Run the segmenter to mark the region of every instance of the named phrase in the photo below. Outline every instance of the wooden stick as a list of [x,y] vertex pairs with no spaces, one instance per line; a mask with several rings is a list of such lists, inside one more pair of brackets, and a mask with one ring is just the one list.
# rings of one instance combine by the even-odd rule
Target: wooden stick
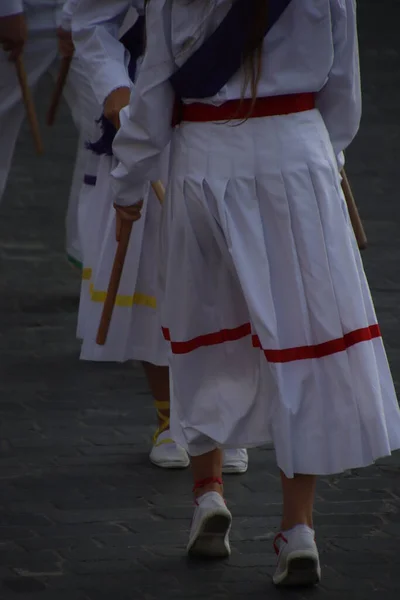
[[161,181],[157,180],[159,181],[153,182],[151,184],[152,188],[160,204],[163,205],[164,200],[165,196],[165,189]]
[[54,125],[56,115],[60,102],[65,85],[68,75],[72,60],[72,57],[63,57],[61,61],[60,70],[58,76],[51,103],[47,115],[47,125],[50,126]]
[[16,70],[24,103],[33,138],[37,154],[43,154],[43,144],[41,138],[37,116],[28,83],[26,72],[24,66],[22,57],[20,55],[15,62]]
[[106,342],[113,312],[118,291],[129,242],[133,223],[132,221],[122,221],[119,240],[115,256],[104,305],[98,330],[96,341],[97,344],[103,346]]
[[[131,233],[133,222],[129,221],[122,221],[119,240],[114,261],[107,291],[106,299],[104,304],[96,339],[96,343],[101,346],[104,346],[107,340],[109,330],[117,296],[125,260]],[[165,192],[163,184],[159,181],[151,183],[154,192],[162,206],[164,200]]]
[[357,207],[345,170],[343,169],[341,173],[342,177],[342,188],[346,201],[349,213],[350,218],[357,242],[360,250],[364,250],[368,245],[367,238]]

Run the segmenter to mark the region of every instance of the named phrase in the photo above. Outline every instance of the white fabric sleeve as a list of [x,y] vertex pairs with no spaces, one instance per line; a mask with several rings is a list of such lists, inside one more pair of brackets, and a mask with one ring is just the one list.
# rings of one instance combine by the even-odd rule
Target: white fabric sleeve
[[79,0],[66,0],[63,5],[59,21],[59,26],[66,31],[70,31],[72,22],[72,16],[75,10]]
[[355,0],[331,0],[331,7],[334,49],[334,60],[327,82],[317,96],[317,107],[321,113],[329,133],[330,137],[338,162],[338,167],[342,168],[344,161],[343,152],[353,140],[359,128],[361,116],[361,90]]
[[72,15],[72,31],[76,54],[83,64],[98,102],[102,105],[111,92],[120,87],[126,87],[131,88],[131,83],[127,69],[129,54],[119,40],[119,31],[132,2],[127,0],[79,0]]
[[151,34],[147,36],[147,46],[131,98],[130,105],[120,112],[121,127],[113,143],[113,152],[119,163],[112,173],[114,180],[114,190],[117,204],[129,206],[129,200],[139,196],[147,180],[154,181],[160,177],[160,156],[170,141],[172,133],[171,121],[174,102],[174,94],[169,78],[176,68],[171,51],[171,0],[152,0],[147,6],[146,25]]
[[0,0],[0,18],[3,17],[12,15],[24,12],[23,0]]
[[339,171],[340,171],[344,168],[345,162],[345,156],[343,151],[336,156]]

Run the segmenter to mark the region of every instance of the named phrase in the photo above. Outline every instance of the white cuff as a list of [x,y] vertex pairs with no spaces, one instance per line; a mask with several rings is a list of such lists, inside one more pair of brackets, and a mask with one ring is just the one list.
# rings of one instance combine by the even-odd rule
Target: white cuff
[[21,0],[1,0],[0,5],[0,18],[3,17],[12,15],[22,13],[24,12],[23,1]]
[[344,167],[345,163],[345,159],[344,152],[340,152],[337,157],[337,161],[339,173]]
[[99,69],[96,74],[96,78],[92,80],[92,85],[98,102],[102,105],[111,93],[117,89],[125,87],[132,89],[132,83],[124,65],[114,62],[113,64],[107,63],[107,67]]
[[60,27],[65,31],[71,31],[72,18],[71,15],[63,13],[62,11],[58,24],[59,28]]
[[131,206],[144,199],[147,197],[149,190],[149,182],[142,183],[140,184],[130,185],[115,178],[116,174],[118,178],[119,165],[111,173],[113,179],[112,186],[114,201],[118,206]]

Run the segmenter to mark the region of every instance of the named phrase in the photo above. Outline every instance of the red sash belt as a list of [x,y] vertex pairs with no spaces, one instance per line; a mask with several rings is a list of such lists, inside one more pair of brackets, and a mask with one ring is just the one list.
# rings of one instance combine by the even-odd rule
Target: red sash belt
[[219,106],[212,105],[198,102],[190,104],[176,103],[172,123],[174,127],[178,125],[182,122],[212,122],[238,120],[245,120],[249,118],[259,118],[271,116],[285,115],[307,111],[315,108],[315,93],[300,93],[296,94],[257,98],[253,105],[253,99],[234,100],[230,100]]

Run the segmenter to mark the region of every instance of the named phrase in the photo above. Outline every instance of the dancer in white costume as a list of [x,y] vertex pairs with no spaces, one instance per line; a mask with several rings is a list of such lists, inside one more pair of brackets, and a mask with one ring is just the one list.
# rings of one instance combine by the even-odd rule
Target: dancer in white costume
[[[222,498],[221,449],[228,446],[255,446],[272,440],[282,478],[283,500],[282,529],[275,542],[279,562],[273,579],[277,585],[314,584],[321,578],[313,527],[313,506],[316,476],[364,466],[400,447],[400,412],[367,283],[341,189],[337,158],[358,132],[361,108],[355,6],[354,0],[206,0],[150,0],[147,10],[147,49],[129,107],[121,112],[122,126],[114,142],[114,153],[121,163],[114,172],[118,204],[127,205],[127,188],[134,198],[146,179],[153,177],[160,153],[172,139],[170,173],[161,247],[165,280],[162,313],[165,335],[171,345],[171,429],[174,439],[191,454],[196,505],[188,549],[189,553],[216,556],[228,555],[231,515]],[[175,97],[179,97],[175,118],[180,125],[173,131],[171,119]]]
[[[24,50],[24,62],[27,73],[29,85],[34,88],[41,77],[48,71],[55,79],[58,74],[58,35],[65,48],[68,36],[69,14],[63,11],[64,0],[0,0],[0,42],[4,42],[3,47],[10,52],[11,58],[16,58],[20,52]],[[101,113],[101,109],[96,103],[87,80],[82,71],[79,60],[73,59],[64,94],[72,113],[74,121],[80,133],[80,137],[66,220],[66,246],[68,258],[79,266],[81,259],[81,254],[77,224],[78,203],[88,158],[85,141],[94,135],[95,127],[93,115]],[[24,116],[24,108],[14,66],[5,52],[0,51],[0,127],[2,142],[0,150],[0,200],[5,188],[17,138]]]
[[[85,267],[79,321],[79,331],[83,339],[81,358],[86,360],[115,361],[140,360],[143,364],[156,404],[159,420],[159,426],[154,436],[150,459],[156,465],[167,468],[187,467],[189,463],[187,453],[171,439],[169,428],[169,400],[168,347],[163,338],[157,301],[158,293],[158,273],[157,268],[159,229],[161,207],[148,183],[144,201],[143,219],[134,225],[116,305],[106,345],[102,348],[96,344],[96,336],[116,248],[115,233],[116,224],[110,173],[116,165],[114,157],[107,155],[101,156],[97,175],[96,192],[91,201],[92,210],[87,210],[88,221],[92,217],[92,225],[87,231],[91,263]],[[81,0],[73,13],[74,40],[78,54],[85,66],[98,101],[104,105],[104,116],[119,128],[119,111],[128,103],[132,86],[131,75],[132,59],[120,41],[121,29],[126,32],[126,22],[138,25],[136,18],[143,13],[143,1]],[[242,473],[247,470],[248,460],[246,449],[231,449],[224,454],[224,473]],[[167,176],[167,153],[156,177],[165,181]],[[131,34],[127,46],[137,45]],[[143,36],[143,29],[136,29],[134,35]],[[132,11],[138,13],[132,21]]]

